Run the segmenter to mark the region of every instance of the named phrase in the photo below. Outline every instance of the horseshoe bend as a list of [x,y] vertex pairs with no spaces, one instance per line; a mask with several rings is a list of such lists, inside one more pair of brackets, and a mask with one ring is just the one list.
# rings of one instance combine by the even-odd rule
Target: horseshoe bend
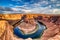
[[[38,40],[52,40],[53,38],[54,40],[56,39],[59,40],[60,39],[60,15],[49,15],[49,14],[0,14],[0,38],[2,40],[6,39],[6,40],[9,40],[11,39],[14,40],[14,39],[17,39],[18,40],[18,39],[22,39],[23,40],[24,39],[24,37],[27,38],[31,37],[33,39],[33,38],[37,40],[37,38],[34,38],[35,36],[34,37],[31,35],[32,34],[36,35],[36,34],[33,34],[37,32],[37,35],[38,33],[37,30],[41,30],[39,31],[40,33],[39,33],[40,34],[40,37],[38,37],[38,35],[36,37],[38,37]],[[16,34],[16,30],[18,31],[20,31],[20,32],[19,32]],[[40,26],[36,26],[39,23]],[[25,36],[27,35],[30,34],[30,36]],[[20,33],[21,35],[16,35]],[[20,33],[20,32],[22,32],[23,34]],[[39,27],[42,27],[39,29]],[[43,28],[46,28],[46,29],[43,29]],[[43,27],[44,25],[45,27]],[[4,37],[6,37],[5,39]],[[23,18],[23,17],[25,17]],[[36,28],[38,28],[36,29]],[[9,33],[11,33],[9,34]],[[41,33],[43,33],[41,34]],[[23,36],[21,37],[21,36]],[[10,37],[12,37],[10,38]],[[25,16],[24,16],[25,15]],[[17,28],[17,29],[16,29]],[[19,29],[19,30],[18,29]],[[21,31],[22,30],[22,31]],[[10,35],[10,36],[9,36]]]

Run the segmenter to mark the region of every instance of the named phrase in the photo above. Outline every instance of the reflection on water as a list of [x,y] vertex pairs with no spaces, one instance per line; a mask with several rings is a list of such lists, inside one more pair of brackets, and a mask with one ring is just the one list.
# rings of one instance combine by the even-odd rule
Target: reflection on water
[[[37,23],[37,28],[35,29],[36,31],[34,33],[26,34],[22,33],[22,31],[17,27],[14,28],[14,33],[17,37],[25,39],[28,38],[37,39],[35,38],[40,38],[42,36],[43,32],[46,28],[45,26],[39,23]],[[36,29],[37,29],[38,30],[36,30]],[[33,32],[33,31],[32,30],[32,32]]]

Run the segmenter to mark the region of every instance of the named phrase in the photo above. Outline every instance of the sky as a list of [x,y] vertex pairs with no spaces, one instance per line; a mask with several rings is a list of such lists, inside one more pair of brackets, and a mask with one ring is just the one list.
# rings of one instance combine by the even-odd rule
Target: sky
[[59,10],[60,12],[60,0],[0,0],[0,13],[38,13],[51,14],[60,14]]

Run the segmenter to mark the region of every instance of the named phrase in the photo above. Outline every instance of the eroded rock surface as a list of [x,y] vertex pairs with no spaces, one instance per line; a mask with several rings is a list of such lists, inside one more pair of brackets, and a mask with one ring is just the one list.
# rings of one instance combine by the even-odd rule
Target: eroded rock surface
[[[43,23],[46,25],[47,29],[44,32],[41,38],[40,38],[40,40],[60,40],[60,16],[42,16],[41,15],[37,17],[35,17],[35,19]],[[11,21],[11,20],[8,20],[7,22],[10,22],[7,24],[8,25],[8,27],[6,26],[7,28],[3,28],[4,30],[7,29],[6,32],[8,32],[7,34],[5,33],[4,36],[1,37],[0,40],[1,38],[4,38],[4,39],[1,40],[20,40],[20,38],[16,38],[16,37],[14,37],[14,34],[10,32],[13,32],[13,31],[10,31],[11,29],[10,28],[11,26],[14,27],[11,25],[12,24],[16,23],[17,21],[19,21],[19,20],[13,20]],[[3,23],[0,23],[0,25],[3,25]],[[12,37],[12,39],[7,39]],[[34,23],[32,22],[31,23],[33,23],[34,26]],[[25,27],[25,28],[28,28],[28,27]],[[8,37],[10,35],[11,37]],[[4,25],[3,27],[5,27]],[[21,40],[23,40],[22,38]],[[31,26],[30,24],[29,25]],[[3,35],[1,34],[1,35]],[[6,36],[6,35],[8,35]],[[5,39],[5,38],[7,38]],[[1,20],[0,20],[1,21]],[[5,23],[5,22],[4,22]],[[13,22],[13,23],[12,22]],[[1,26],[2,27],[2,26]],[[0,29],[1,30],[1,29]],[[9,32],[8,31],[9,31]],[[1,33],[1,32],[0,32]],[[11,34],[11,35],[10,34]]]

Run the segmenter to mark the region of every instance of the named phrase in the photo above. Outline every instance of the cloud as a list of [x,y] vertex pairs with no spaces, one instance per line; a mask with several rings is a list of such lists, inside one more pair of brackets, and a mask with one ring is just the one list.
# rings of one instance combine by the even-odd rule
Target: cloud
[[60,14],[60,9],[53,9],[53,13],[58,14]]
[[0,13],[4,13],[2,14],[7,13],[28,13],[32,11],[30,10],[28,10],[21,7],[14,7],[16,8],[12,7],[0,7]]
[[[51,8],[58,8],[59,5],[60,7],[60,0],[28,0],[30,1],[26,0],[11,0],[17,2],[19,4],[21,4],[21,3],[27,6],[24,7],[30,7],[31,8],[39,6],[42,7],[48,7],[49,6]],[[24,5],[22,5],[22,6],[23,6]]]
[[0,7],[1,14],[2,13],[38,13],[51,14],[60,14],[59,10],[60,11],[59,7],[60,9],[60,1],[56,0],[49,0],[51,1],[45,0],[32,0],[29,2],[27,2],[27,0],[26,1],[22,0],[11,0],[17,2],[17,3],[21,3],[20,2],[25,4],[21,6],[17,5],[13,6],[15,5],[11,4],[9,5],[14,7]]
[[[28,8],[23,6],[17,6],[15,7],[10,7],[12,8],[8,7],[0,7],[0,13],[37,13],[50,14],[60,14],[60,9],[54,8],[56,9],[51,9],[48,7],[38,7],[37,9],[37,7],[30,9],[32,8]],[[27,8],[27,9],[26,10],[26,8]]]
[[13,4],[9,4],[10,8],[11,7],[15,6]]
[[3,11],[14,11],[9,7],[0,7],[0,10]]

